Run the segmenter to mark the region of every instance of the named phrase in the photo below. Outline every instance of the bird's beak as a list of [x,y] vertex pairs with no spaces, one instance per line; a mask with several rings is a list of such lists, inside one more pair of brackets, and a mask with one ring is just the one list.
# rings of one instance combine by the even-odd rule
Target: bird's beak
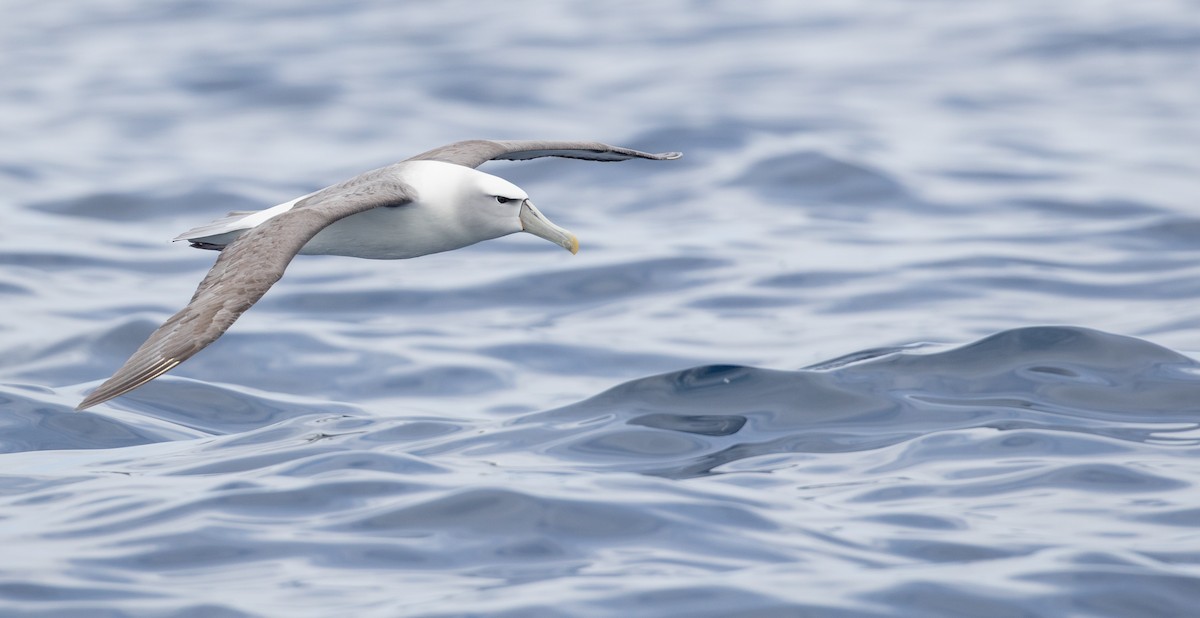
[[519,220],[524,231],[564,247],[573,254],[578,253],[579,243],[575,235],[549,221],[533,204],[530,200],[526,199],[522,204],[519,215]]

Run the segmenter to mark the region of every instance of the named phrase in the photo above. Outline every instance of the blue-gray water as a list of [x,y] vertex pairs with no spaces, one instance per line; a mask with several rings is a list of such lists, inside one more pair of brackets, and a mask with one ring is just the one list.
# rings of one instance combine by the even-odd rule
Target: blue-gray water
[[[659,2],[649,3],[131,2],[9,2],[0,36],[0,615],[91,616],[1176,616],[1194,614],[1200,595],[1200,164],[1200,7],[1194,2]],[[684,150],[682,161],[602,164],[563,160],[488,164],[484,169],[520,184],[549,216],[581,237],[577,257],[525,234],[403,263],[307,256],[222,339],[163,379],[83,414],[71,408],[188,298],[215,256],[167,240],[230,210],[264,207],[453,140],[481,137],[591,139],[654,151]]]

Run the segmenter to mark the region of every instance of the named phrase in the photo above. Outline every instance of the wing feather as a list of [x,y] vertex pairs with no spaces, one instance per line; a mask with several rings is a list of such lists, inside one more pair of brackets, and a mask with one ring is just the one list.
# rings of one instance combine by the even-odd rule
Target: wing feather
[[419,154],[409,160],[436,160],[474,168],[490,160],[524,160],[542,157],[560,157],[599,161],[618,161],[636,158],[656,160],[676,160],[683,155],[677,152],[653,154],[605,144],[599,142],[577,141],[524,140],[514,141],[469,140],[454,143]]
[[223,250],[212,268],[200,284],[188,305],[169,319],[149,337],[116,373],[85,398],[76,409],[82,410],[126,393],[167,372],[216,340],[280,278],[297,252],[322,229],[341,218],[380,206],[394,206],[410,202],[416,197],[409,186],[388,179],[384,170],[377,170],[318,192],[300,202],[290,210],[263,223],[236,239]]

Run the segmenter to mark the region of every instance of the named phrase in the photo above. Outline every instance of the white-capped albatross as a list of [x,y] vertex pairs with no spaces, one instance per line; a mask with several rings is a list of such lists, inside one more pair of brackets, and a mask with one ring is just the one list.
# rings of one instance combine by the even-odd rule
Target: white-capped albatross
[[504,141],[474,140],[450,144],[261,211],[236,213],[181,234],[176,240],[188,240],[193,247],[222,251],[186,307],[159,326],[114,375],[89,394],[75,409],[82,410],[124,394],[169,371],[217,339],[279,279],[296,253],[338,255],[375,259],[401,259],[461,248],[481,241],[525,231],[577,253],[579,243],[574,235],[551,222],[535,208],[525,191],[504,179],[473,169],[487,161],[561,157],[598,161],[618,161],[636,158],[658,160],[679,159],[681,152],[652,154],[595,142],[573,141]]

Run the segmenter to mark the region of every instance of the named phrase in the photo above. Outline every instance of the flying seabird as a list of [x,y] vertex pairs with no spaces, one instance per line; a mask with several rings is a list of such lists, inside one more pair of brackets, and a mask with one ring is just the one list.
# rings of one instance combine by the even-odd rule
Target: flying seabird
[[213,267],[199,285],[189,304],[157,328],[114,375],[87,396],[75,409],[82,410],[124,394],[169,371],[217,339],[281,277],[295,254],[339,255],[372,259],[402,259],[456,249],[523,230],[577,253],[579,243],[573,234],[551,222],[533,205],[525,191],[504,179],[473,169],[490,160],[523,160],[544,157],[562,157],[598,161],[618,161],[632,159],[672,160],[682,156],[677,152],[652,154],[595,142],[571,141],[469,141],[455,142],[261,211],[238,212],[180,235],[174,240],[186,240],[194,247],[221,251]]

